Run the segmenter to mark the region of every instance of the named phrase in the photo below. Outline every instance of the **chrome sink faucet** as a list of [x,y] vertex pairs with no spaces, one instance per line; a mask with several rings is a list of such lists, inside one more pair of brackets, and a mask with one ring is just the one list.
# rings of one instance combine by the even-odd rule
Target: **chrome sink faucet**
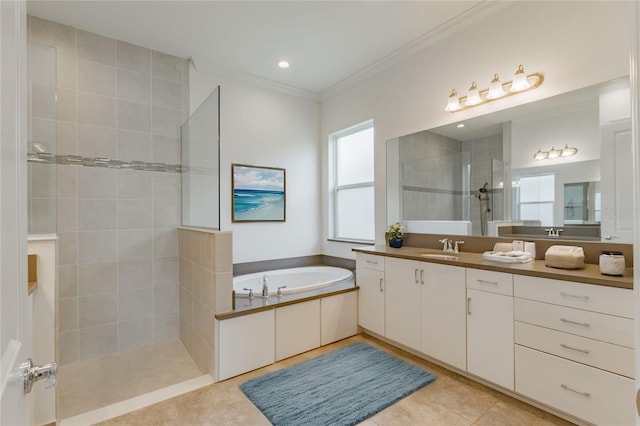
[[454,253],[459,253],[459,245],[461,245],[465,243],[464,241],[455,241],[455,246],[453,250]]
[[443,243],[443,252],[452,252],[454,251],[452,247],[452,242],[450,239],[446,238],[439,240],[440,243]]
[[269,297],[268,280],[267,276],[265,274],[263,277],[262,294],[260,295],[264,298],[268,298]]
[[548,232],[548,236],[551,237],[560,237],[560,232],[564,231],[561,229],[548,228],[544,230],[547,232]]

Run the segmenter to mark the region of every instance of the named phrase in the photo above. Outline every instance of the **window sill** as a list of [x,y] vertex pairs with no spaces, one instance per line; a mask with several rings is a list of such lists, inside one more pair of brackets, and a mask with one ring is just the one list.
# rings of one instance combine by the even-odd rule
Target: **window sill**
[[370,240],[363,240],[343,239],[329,238],[326,240],[332,242],[347,243],[356,244],[371,245],[375,245],[375,242]]

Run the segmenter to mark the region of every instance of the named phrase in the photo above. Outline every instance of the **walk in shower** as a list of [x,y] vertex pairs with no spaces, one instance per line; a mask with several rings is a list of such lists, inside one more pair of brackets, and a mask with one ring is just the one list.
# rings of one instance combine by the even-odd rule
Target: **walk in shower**
[[453,234],[488,235],[488,225],[490,221],[502,219],[504,212],[502,134],[491,135],[471,140],[459,140],[427,131],[423,131],[387,141],[387,199],[390,221],[398,220],[407,223],[409,232],[417,232]]
[[[181,130],[189,111],[189,61],[166,54],[30,16],[28,22],[30,88],[28,154],[28,233],[58,236],[58,279],[56,300],[51,302],[57,326],[55,339],[56,361],[61,365],[56,389],[58,421],[203,375],[179,339],[178,228],[181,224],[183,184],[186,198],[193,201],[199,193],[216,201],[207,205],[206,217],[219,224],[218,193],[218,90],[210,98],[211,102],[198,109],[208,117],[189,121],[188,134],[207,143],[198,147],[181,144]],[[182,148],[187,151],[187,174],[183,175]],[[206,174],[206,182],[198,179]]]

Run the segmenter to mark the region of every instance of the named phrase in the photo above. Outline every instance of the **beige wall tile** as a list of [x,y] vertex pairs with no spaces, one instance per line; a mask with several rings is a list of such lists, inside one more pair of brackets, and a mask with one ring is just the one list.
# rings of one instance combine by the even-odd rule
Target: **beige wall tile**
[[78,230],[77,203],[77,199],[65,198],[58,198],[57,203],[57,208],[56,212],[57,224],[56,232],[74,232]]
[[151,78],[149,74],[144,74],[137,72],[133,72],[119,69],[117,72],[117,95],[119,99],[126,100],[147,105],[151,104],[152,97],[151,96]]
[[177,257],[171,257],[159,258],[157,257],[153,259],[154,269],[154,286],[168,286],[179,285],[179,263]]
[[161,342],[174,340],[179,338],[179,316],[177,312],[166,314],[156,315],[155,320],[155,342]]
[[133,290],[131,289],[150,287],[153,285],[153,263],[151,258],[145,258],[147,259],[130,260],[126,260],[118,262],[118,283],[120,291]]
[[176,257],[178,254],[177,228],[156,228],[154,231],[154,257]]
[[117,264],[111,261],[110,263],[86,264],[78,266],[79,286],[79,296],[85,296],[103,293],[114,293],[117,289]]
[[152,317],[153,313],[153,300],[154,292],[152,287],[138,289],[119,292],[118,319],[120,321],[125,321],[147,317]]
[[58,269],[59,273],[59,290],[58,297],[61,298],[78,297],[78,265],[59,265]]
[[126,70],[149,74],[151,71],[151,52],[149,49],[121,41],[116,41],[117,61],[117,68]]
[[78,298],[74,297],[75,298],[61,299],[59,300],[58,315],[58,320],[59,332],[65,332],[78,329]]
[[84,167],[77,167],[78,179],[78,198],[105,199],[116,199],[116,194],[117,182],[116,178],[117,174],[116,170],[102,168]]
[[114,97],[116,93],[116,75],[114,66],[103,65],[92,61],[88,61],[83,59],[79,59],[77,65],[77,87],[79,91],[91,93],[99,95]]
[[31,87],[31,95],[32,115],[33,117],[50,119],[55,120],[56,118],[56,91],[55,87],[33,84]]
[[116,261],[117,244],[116,239],[118,233],[114,230],[106,231],[86,231],[78,232],[78,264],[105,263]]
[[152,83],[153,105],[163,107],[178,109],[182,108],[182,83],[154,77]]
[[170,285],[168,286],[162,286],[154,287],[154,314],[160,314],[177,313],[179,308],[178,285]]
[[129,170],[120,170],[117,172],[118,186],[118,199],[138,199],[138,200],[151,198],[152,179],[151,173],[145,171]]
[[122,230],[118,231],[118,260],[122,261],[140,259],[148,259],[152,258],[152,243],[153,239],[152,229],[146,229],[144,230]]
[[[74,90],[66,89],[57,89],[56,92],[57,96],[56,101],[55,117],[58,121],[75,122],[77,118],[76,111],[76,104],[78,101],[78,96]],[[82,107],[87,106],[84,103]],[[78,109],[82,106],[78,105]]]
[[174,81],[181,81],[182,77],[182,59],[174,56],[153,50],[152,53],[152,74],[154,77],[158,77]]
[[77,232],[59,232],[58,235],[58,245],[59,249],[58,260],[59,265],[66,265],[77,264]]
[[157,106],[153,106],[152,109],[153,114],[152,127],[152,133],[155,135],[162,135],[177,138],[181,138],[181,133],[180,128],[183,122],[181,111],[180,109],[173,109]]
[[78,338],[79,330],[70,331],[70,332],[58,333],[57,337],[58,355],[57,362],[58,360],[59,365],[65,365],[78,361]]
[[181,201],[180,194],[181,196],[181,175],[178,173],[173,173],[153,172],[153,196],[154,200]]
[[119,351],[124,352],[154,343],[154,326],[152,317],[148,317],[127,321],[121,321],[119,324],[118,341]]
[[115,40],[92,33],[80,30],[77,30],[77,40],[78,56],[79,58],[88,60],[106,65],[115,66],[116,48]]
[[232,232],[226,231],[213,233],[214,237],[213,256],[214,261],[213,270],[216,272],[233,272],[233,261]]
[[76,36],[74,28],[36,17],[30,15],[29,24],[30,35],[29,40],[33,42],[55,47],[59,53],[70,55],[75,55],[76,51]]
[[232,301],[233,279],[232,272],[227,272],[223,273],[214,273],[215,299],[215,312],[224,312],[232,310]]
[[116,103],[114,98],[79,92],[77,96],[78,110],[78,123],[90,124],[98,126],[115,127],[116,123]]
[[143,132],[151,132],[151,107],[148,105],[122,100],[118,100],[117,106],[118,128],[121,129],[133,130]]
[[179,137],[158,135],[154,134],[152,144],[152,151],[153,161],[156,162],[168,164],[181,164],[181,147]]
[[181,216],[181,203],[177,201],[154,200],[153,205],[153,221],[155,227],[160,228],[175,228],[180,226]]
[[71,89],[76,89],[76,64],[77,60],[75,55],[61,54],[59,51],[57,55],[56,80],[56,84],[58,88]]
[[[118,141],[117,145],[118,159],[125,161],[141,161],[148,162],[152,161],[152,138],[151,133],[119,129],[118,132]],[[151,189],[149,189],[149,197],[151,193]],[[145,172],[144,173],[149,174],[149,172]]]
[[118,200],[117,207],[118,225],[119,229],[148,229],[152,228],[152,204],[151,200],[145,200],[128,199],[124,200]]
[[116,230],[116,201],[111,199],[78,199],[78,231]]
[[[77,154],[77,142],[76,138],[77,124],[69,122],[58,121],[55,123],[56,127],[56,153],[60,155]],[[63,166],[68,170],[70,166]]]
[[115,323],[118,319],[118,301],[116,292],[112,292],[78,297],[79,315],[79,329],[86,329],[105,324]]
[[44,234],[56,232],[56,215],[51,213],[56,211],[56,200],[53,198],[47,198],[43,199],[37,198],[31,198],[31,228],[30,232]]
[[56,166],[56,171],[55,178],[57,196],[61,198],[73,198],[77,197],[78,167],[62,166]]
[[92,358],[117,352],[118,344],[117,334],[118,336],[117,323],[83,329],[79,330],[79,359],[82,360]]

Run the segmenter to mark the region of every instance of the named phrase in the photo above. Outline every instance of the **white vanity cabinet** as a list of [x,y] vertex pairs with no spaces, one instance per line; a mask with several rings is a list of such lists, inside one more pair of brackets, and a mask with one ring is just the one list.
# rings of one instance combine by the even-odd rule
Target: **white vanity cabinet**
[[[415,350],[420,350],[421,337],[420,328],[421,282],[421,262],[388,257],[385,260],[386,303],[385,316],[386,337],[392,340]],[[422,279],[424,279],[424,272],[422,272]]]
[[514,367],[513,278],[512,274],[468,268],[466,280],[467,288],[467,371],[473,374],[510,390],[514,390]]
[[385,336],[385,305],[384,258],[380,256],[369,255],[362,253],[356,253],[356,280],[359,287],[358,296],[358,324],[365,329],[382,336]]
[[430,356],[462,370],[466,370],[466,341],[465,292],[465,268],[455,266],[422,262],[421,266],[423,281],[421,285],[421,314],[420,318],[421,340],[421,346],[420,351]]
[[516,275],[514,279],[515,311],[515,344],[516,392],[592,423],[606,425],[633,424],[635,402],[634,375],[633,290],[564,281]]
[[386,299],[386,337],[462,370],[466,368],[465,269],[461,267],[428,262],[411,261],[387,257],[385,265],[385,275],[387,284]]

